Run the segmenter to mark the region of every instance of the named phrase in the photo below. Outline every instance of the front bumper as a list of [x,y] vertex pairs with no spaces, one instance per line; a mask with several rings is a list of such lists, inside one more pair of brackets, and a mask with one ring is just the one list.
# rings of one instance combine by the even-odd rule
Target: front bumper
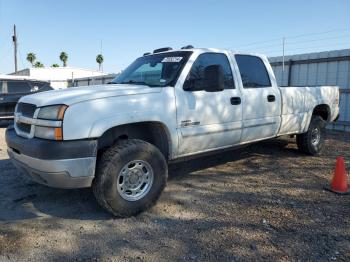
[[8,147],[8,153],[14,164],[20,171],[29,176],[35,181],[48,186],[60,188],[75,188],[90,187],[95,173],[97,146],[97,140],[61,141],[53,141],[35,138],[29,139],[23,138],[17,135],[12,127],[6,130],[6,140]]

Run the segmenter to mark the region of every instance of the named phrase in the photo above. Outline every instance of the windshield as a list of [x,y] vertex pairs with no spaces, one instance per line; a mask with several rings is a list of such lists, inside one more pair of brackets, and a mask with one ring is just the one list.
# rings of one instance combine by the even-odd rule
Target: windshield
[[158,54],[148,55],[141,57],[137,59],[118,76],[113,80],[109,83],[116,84],[127,84],[146,85],[151,87],[155,87],[174,86],[181,71],[183,67],[186,63],[188,59],[192,52],[186,51],[178,51],[176,52],[170,52]]

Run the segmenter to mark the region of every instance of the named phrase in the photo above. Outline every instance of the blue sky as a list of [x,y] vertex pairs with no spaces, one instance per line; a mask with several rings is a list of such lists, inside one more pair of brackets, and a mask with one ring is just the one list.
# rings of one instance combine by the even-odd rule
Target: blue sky
[[56,63],[60,64],[59,53],[64,50],[69,56],[68,65],[78,67],[97,69],[96,56],[100,51],[101,39],[103,44],[104,71],[116,72],[124,68],[137,57],[156,48],[167,46],[177,48],[189,44],[199,47],[208,47],[229,48],[233,50],[259,52],[272,56],[282,55],[282,37],[286,36],[286,54],[338,49],[350,48],[350,0],[292,0],[257,1],[249,0],[213,0],[143,1],[63,0],[56,1],[40,0],[0,0],[0,73],[8,73],[14,71],[11,37],[13,24],[17,26],[19,49],[19,59],[18,64],[20,69],[30,66],[25,58],[28,52],[34,52],[39,60],[47,66]]

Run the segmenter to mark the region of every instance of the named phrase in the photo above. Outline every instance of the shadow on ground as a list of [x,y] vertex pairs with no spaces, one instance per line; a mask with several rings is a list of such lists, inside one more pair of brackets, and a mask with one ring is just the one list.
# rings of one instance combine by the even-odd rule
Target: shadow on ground
[[[100,220],[112,218],[109,214],[99,207],[93,195],[91,189],[69,189],[71,190],[50,188],[33,182],[28,178],[21,174],[13,167],[9,159],[0,161],[0,169],[3,173],[0,177],[0,185],[3,189],[1,193],[0,221],[10,221],[49,216],[71,219],[76,219]],[[300,154],[294,149],[285,149],[289,142],[281,140],[273,140],[234,150],[229,150],[218,154],[205,156],[178,163],[171,164],[169,168],[169,180],[168,184],[182,180],[190,175],[194,172],[211,168],[231,162],[246,159],[248,168],[255,164],[249,162],[249,158],[255,155],[263,153],[265,157],[272,157],[278,159],[279,151],[284,150],[284,157],[286,154],[293,157],[300,157]],[[224,182],[228,177],[221,177],[223,173],[216,174],[212,172],[207,172],[207,174],[198,179],[203,180],[212,179],[215,183]],[[244,176],[244,173],[236,174],[230,174],[228,171],[228,175],[240,176]]]
[[14,168],[9,160],[0,160],[0,175],[0,219],[2,223],[0,230],[0,261],[2,252],[16,261],[27,250],[27,254],[33,254],[33,259],[44,258],[55,261],[70,260],[107,260],[114,257],[118,261],[166,261],[170,259],[176,261],[254,261],[258,260],[305,261],[327,261],[337,259],[345,261],[349,254],[350,241],[349,220],[346,216],[350,211],[349,198],[333,195],[322,190],[322,186],[328,182],[327,174],[333,166],[333,156],[340,154],[350,156],[349,138],[334,137],[327,142],[327,152],[319,157],[307,157],[298,152],[294,144],[289,144],[287,140],[272,140],[256,144],[237,150],[232,150],[171,165],[169,169],[169,180],[167,188],[156,206],[136,217],[125,219],[114,219],[99,207],[89,189],[75,190],[63,190],[50,188],[36,184],[21,176]]

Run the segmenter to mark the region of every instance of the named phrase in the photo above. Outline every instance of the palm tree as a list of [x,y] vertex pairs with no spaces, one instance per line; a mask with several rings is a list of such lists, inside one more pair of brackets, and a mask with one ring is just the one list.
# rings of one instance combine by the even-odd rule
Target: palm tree
[[56,63],[55,63],[50,66],[52,67],[58,67],[60,66]]
[[60,55],[60,57],[59,57],[62,62],[63,62],[63,66],[66,67],[67,65],[68,56],[65,52],[61,52]]
[[45,66],[39,61],[37,61],[34,65],[35,68],[42,68]]
[[27,56],[27,58],[26,58],[29,63],[31,63],[32,67],[36,59],[36,55],[33,53],[28,53]]
[[101,71],[101,64],[103,63],[104,59],[102,54],[98,54],[96,58],[96,61],[99,65],[99,71]]

